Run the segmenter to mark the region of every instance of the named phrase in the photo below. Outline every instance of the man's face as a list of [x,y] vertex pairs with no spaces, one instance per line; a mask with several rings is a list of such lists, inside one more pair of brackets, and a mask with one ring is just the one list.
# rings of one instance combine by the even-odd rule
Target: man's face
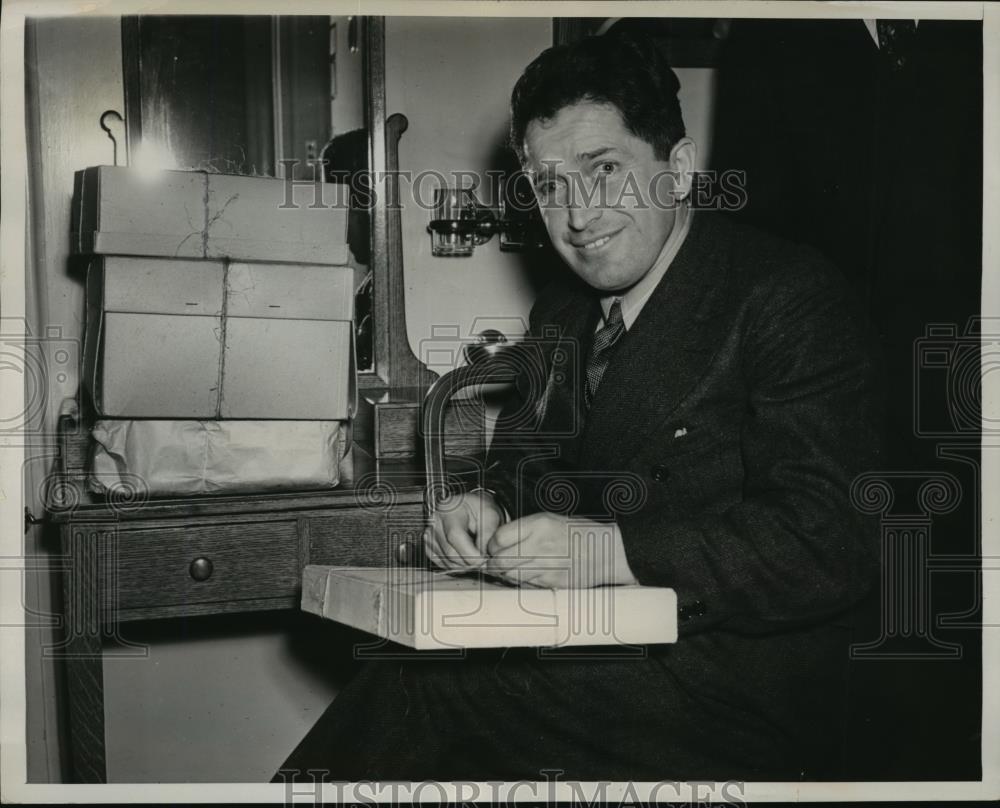
[[672,203],[675,184],[670,161],[657,160],[652,146],[628,131],[616,106],[584,101],[562,108],[551,120],[529,122],[525,136],[526,169],[532,176],[541,213],[553,245],[574,272],[595,289],[605,293],[622,292],[640,281],[654,264],[674,226],[675,214]]

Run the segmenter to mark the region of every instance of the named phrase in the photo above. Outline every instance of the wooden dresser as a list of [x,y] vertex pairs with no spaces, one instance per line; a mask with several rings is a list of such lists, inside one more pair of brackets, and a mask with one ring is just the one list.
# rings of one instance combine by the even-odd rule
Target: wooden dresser
[[[106,782],[103,651],[106,644],[122,643],[117,627],[128,621],[298,608],[303,567],[307,564],[380,566],[422,564],[421,536],[424,525],[423,476],[412,458],[376,462],[358,448],[342,470],[342,486],[329,491],[151,500],[125,496],[98,502],[89,498],[84,485],[89,435],[77,422],[65,417],[61,424],[61,469],[51,480],[48,495],[50,518],[59,524],[63,560],[65,641],[54,653],[65,660],[68,679],[70,728],[74,778],[78,783]],[[475,483],[482,467],[477,457],[451,457],[449,469]]]

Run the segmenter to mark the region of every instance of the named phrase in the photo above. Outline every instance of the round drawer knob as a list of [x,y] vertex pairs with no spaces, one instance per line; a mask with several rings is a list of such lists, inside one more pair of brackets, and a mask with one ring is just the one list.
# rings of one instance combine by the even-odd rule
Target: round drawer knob
[[197,581],[205,581],[212,575],[213,569],[213,562],[209,559],[204,557],[200,557],[193,560],[189,567],[189,572],[192,578]]
[[404,565],[409,561],[410,555],[410,542],[401,542],[396,549],[396,560],[399,565]]

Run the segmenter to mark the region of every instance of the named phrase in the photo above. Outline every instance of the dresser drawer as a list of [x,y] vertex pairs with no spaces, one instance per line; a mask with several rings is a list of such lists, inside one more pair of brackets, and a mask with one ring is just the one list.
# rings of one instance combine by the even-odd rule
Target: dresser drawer
[[119,531],[117,539],[106,544],[105,583],[107,593],[117,592],[117,608],[123,610],[296,596],[300,584],[296,525],[294,521],[258,522],[199,525],[195,527],[137,529]]
[[407,504],[396,504],[388,513],[386,509],[350,509],[338,514],[311,517],[308,521],[309,542],[308,563],[343,566],[379,566],[409,564],[415,560],[425,523],[423,506],[419,503]]

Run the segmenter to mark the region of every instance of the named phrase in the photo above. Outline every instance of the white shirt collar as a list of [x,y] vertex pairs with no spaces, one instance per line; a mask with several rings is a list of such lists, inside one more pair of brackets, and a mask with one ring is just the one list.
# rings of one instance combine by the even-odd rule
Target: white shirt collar
[[687,236],[691,220],[694,214],[689,205],[685,204],[678,209],[678,220],[663,246],[653,266],[641,280],[622,295],[610,295],[600,298],[604,322],[598,323],[598,328],[606,321],[615,300],[621,300],[622,316],[626,330],[630,329],[644,306],[664,276]]

